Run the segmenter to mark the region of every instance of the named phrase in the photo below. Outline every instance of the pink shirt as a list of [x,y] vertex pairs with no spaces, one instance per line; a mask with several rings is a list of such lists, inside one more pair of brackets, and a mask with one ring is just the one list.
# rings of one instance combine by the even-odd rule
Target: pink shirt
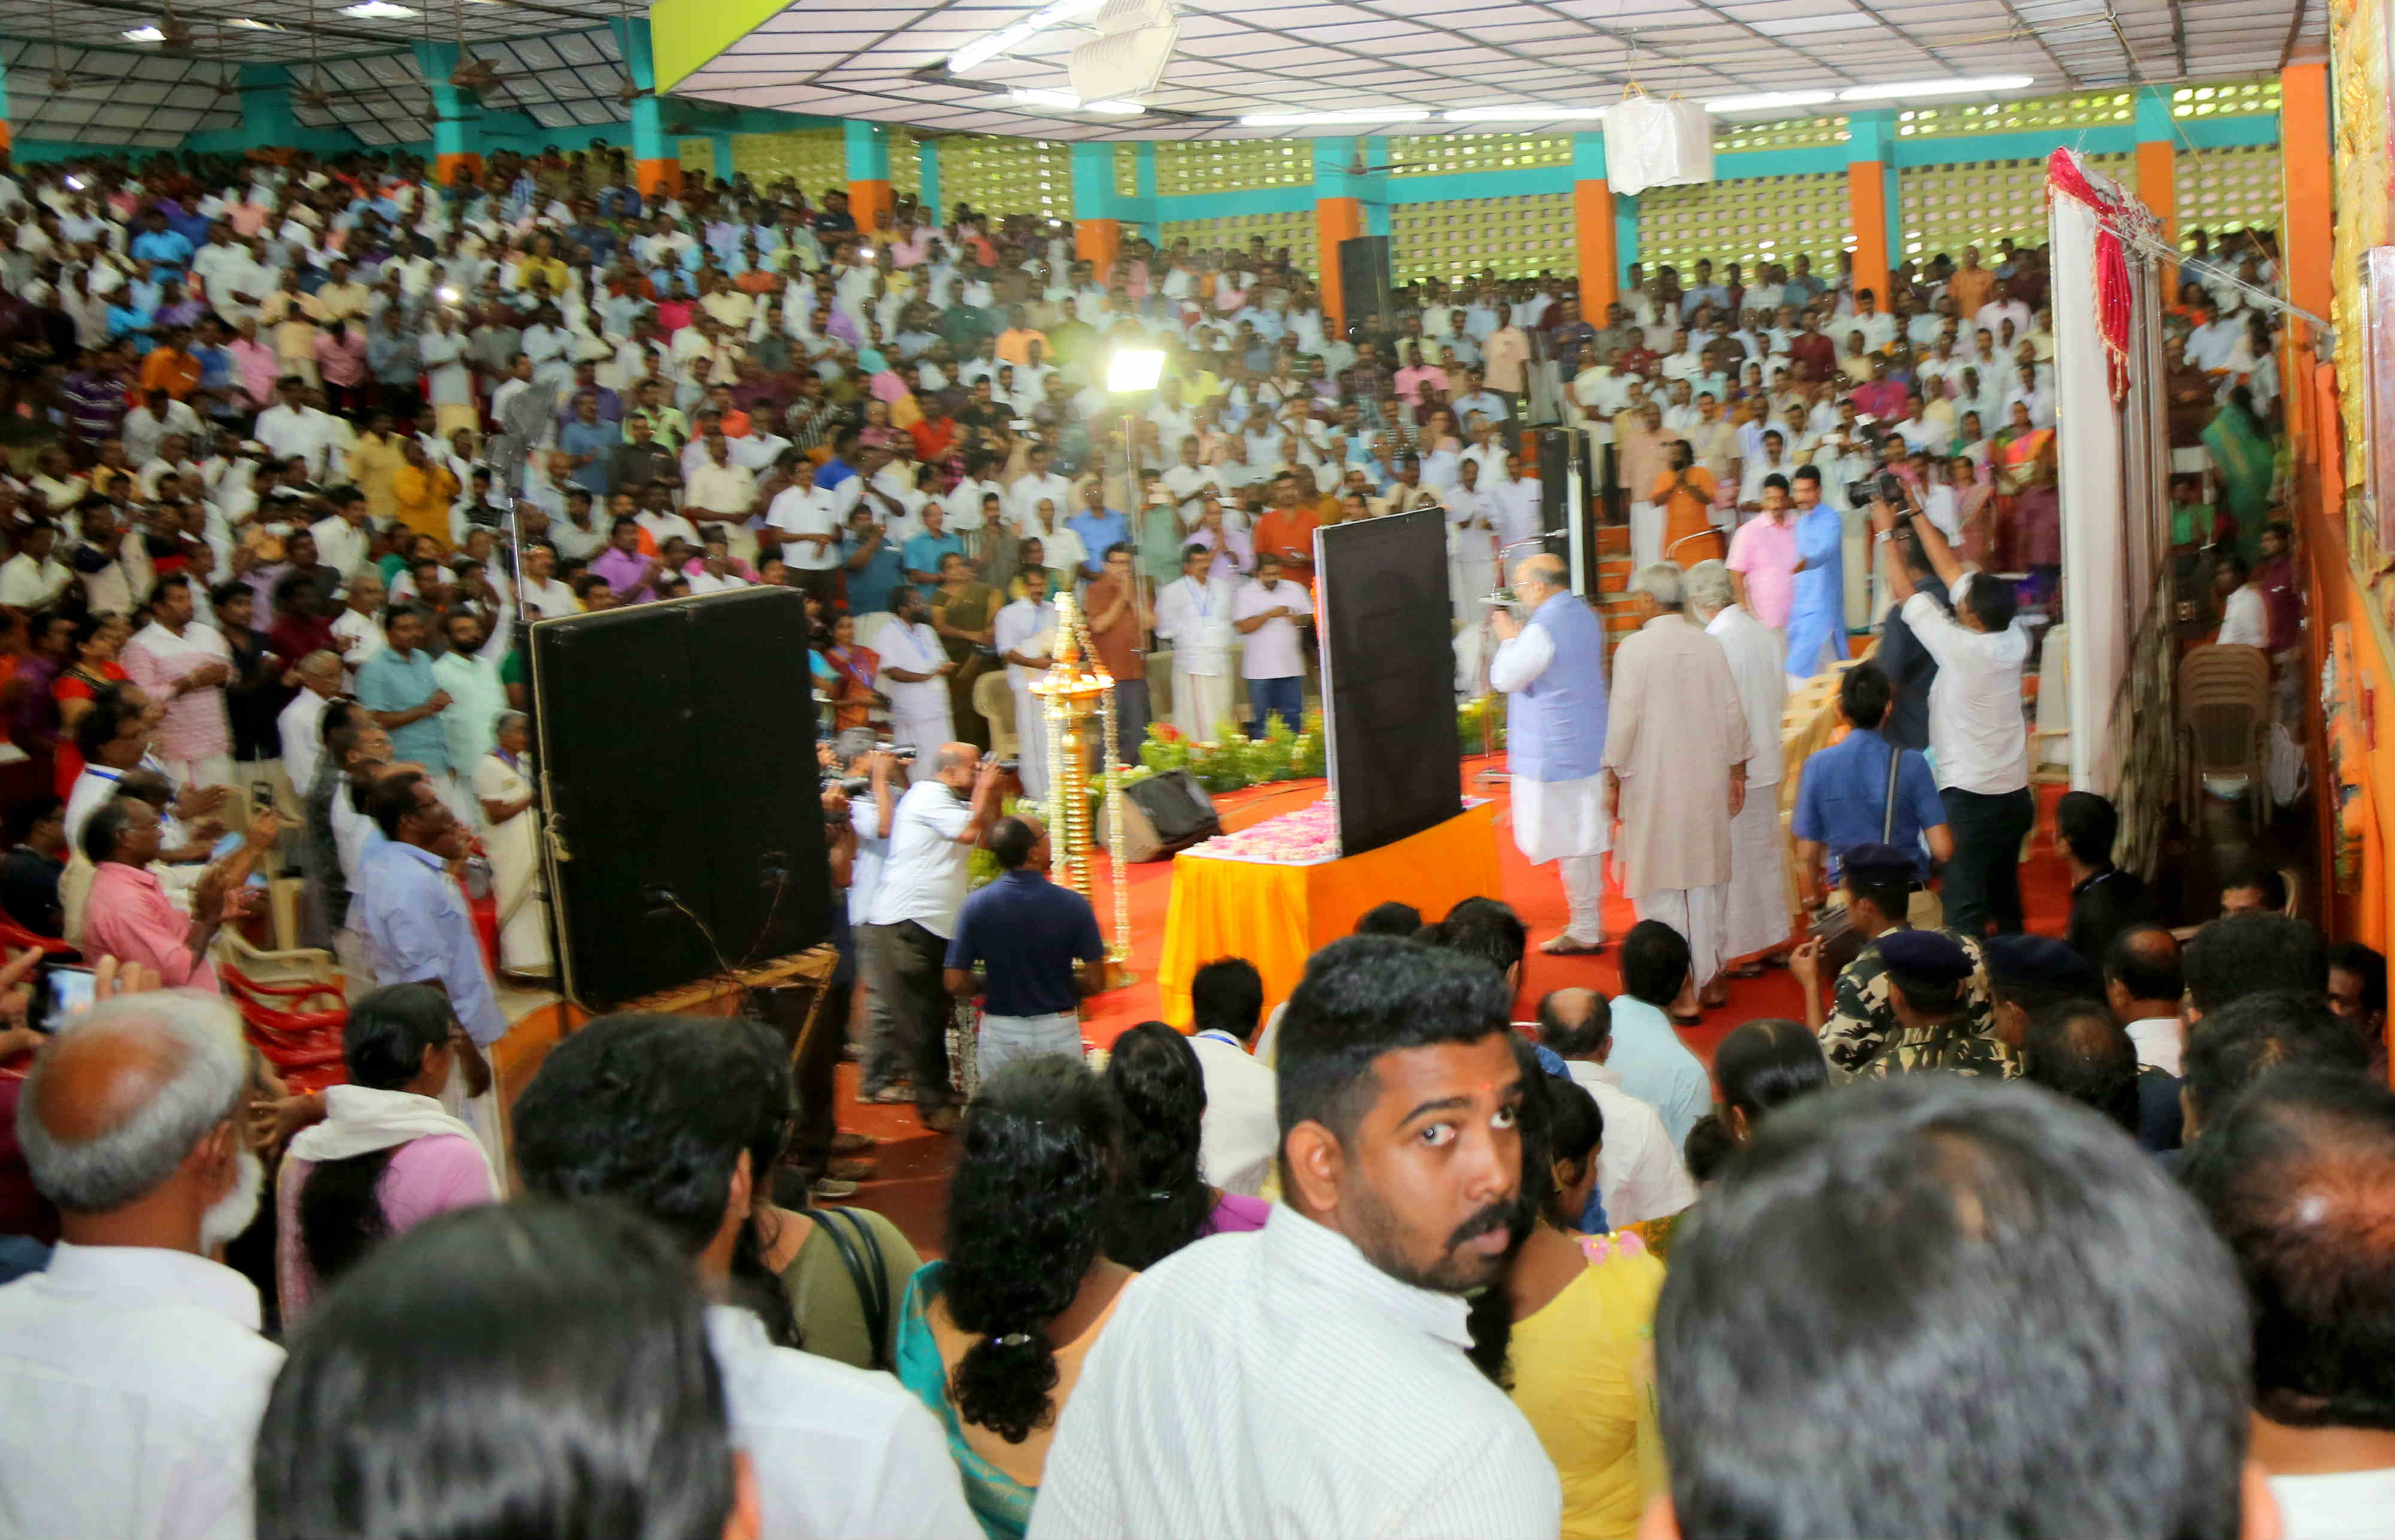
[[1760,514],[1740,525],[1731,538],[1727,563],[1731,571],[1745,574],[1748,607],[1762,624],[1776,630],[1785,628],[1792,605],[1798,556],[1795,522],[1792,515],[1784,524],[1768,514]]
[[[482,1149],[471,1140],[453,1135],[430,1135],[402,1145],[391,1157],[375,1190],[392,1237],[443,1212],[492,1201],[491,1168]],[[278,1287],[286,1331],[319,1287],[299,1236],[299,1198],[313,1162],[293,1158],[284,1162],[277,1180],[276,1200]]]
[[154,871],[112,861],[98,866],[86,899],[83,951],[87,959],[112,955],[124,963],[137,963],[157,971],[164,988],[189,988],[214,994],[218,988],[212,965],[194,958],[187,944],[192,918],[168,900]]
[[366,343],[363,331],[352,325],[337,340],[328,332],[320,333],[313,340],[313,351],[324,382],[347,388],[362,383],[366,377]]
[[121,660],[128,674],[154,702],[165,702],[154,746],[160,757],[170,763],[193,762],[228,753],[231,746],[225,691],[221,684],[174,694],[175,684],[210,662],[231,662],[230,649],[220,633],[193,620],[186,624],[179,638],[154,621],[126,643]]
[[261,408],[272,404],[275,398],[275,384],[280,373],[280,359],[275,350],[267,344],[237,337],[226,345],[237,362],[243,389],[252,405]]

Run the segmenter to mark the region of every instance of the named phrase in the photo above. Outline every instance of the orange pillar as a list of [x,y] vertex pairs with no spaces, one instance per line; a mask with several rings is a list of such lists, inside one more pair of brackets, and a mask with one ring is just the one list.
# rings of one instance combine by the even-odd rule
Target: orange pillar
[[635,184],[644,199],[679,193],[682,184],[681,166],[678,157],[639,159],[635,164]]
[[1884,305],[1889,290],[1890,266],[1887,240],[1886,166],[1882,161],[1854,162],[1847,166],[1850,219],[1857,240],[1853,257],[1854,287],[1858,293],[1869,288]]
[[2326,63],[2292,65],[2282,72],[2281,145],[2283,193],[2282,253],[2286,295],[2290,303],[2326,318],[2332,306],[2333,197],[2334,177]]
[[1076,219],[1075,225],[1075,254],[1078,259],[1090,261],[1104,284],[1119,251],[1122,222],[1117,219]]
[[479,178],[483,168],[483,158],[479,153],[439,153],[436,164],[436,177],[439,183],[445,187],[457,187],[461,173],[470,178]]
[[2175,206],[2176,182],[2175,146],[2168,142],[2140,143],[2136,147],[2136,191],[2139,198],[2163,225],[2164,239],[2176,243],[2178,228]]
[[1359,198],[1350,196],[1316,199],[1320,299],[1324,317],[1332,336],[1343,336],[1346,320],[1343,280],[1339,259],[1340,243],[1366,234],[1363,205]]
[[851,216],[858,231],[868,232],[875,229],[877,217],[884,211],[894,212],[894,194],[891,181],[885,179],[852,179],[848,182]]
[[1618,300],[1621,268],[1616,239],[1616,204],[1608,182],[1602,179],[1577,180],[1573,187],[1581,314],[1594,324],[1602,324],[1606,307]]

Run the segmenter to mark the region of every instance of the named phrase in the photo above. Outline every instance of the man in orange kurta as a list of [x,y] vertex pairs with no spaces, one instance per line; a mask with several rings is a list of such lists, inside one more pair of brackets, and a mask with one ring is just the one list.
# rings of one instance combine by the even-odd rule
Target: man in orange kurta
[[1664,509],[1662,558],[1685,568],[1702,561],[1725,559],[1725,547],[1711,514],[1716,485],[1713,473],[1693,462],[1692,447],[1683,439],[1668,445],[1668,469],[1654,484],[1647,499]]

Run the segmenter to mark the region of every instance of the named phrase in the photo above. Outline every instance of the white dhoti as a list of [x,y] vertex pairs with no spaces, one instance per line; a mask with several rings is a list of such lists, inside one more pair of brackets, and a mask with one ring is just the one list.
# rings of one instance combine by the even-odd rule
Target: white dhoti
[[1231,678],[1226,672],[1191,673],[1177,668],[1171,672],[1171,725],[1188,740],[1204,741],[1213,739],[1217,727],[1230,718],[1232,711]]
[[1849,631],[1876,625],[1882,614],[1872,607],[1872,557],[1873,547],[1869,528],[1849,526],[1842,536],[1842,573],[1845,621]]
[[1651,502],[1634,501],[1630,506],[1631,554],[1634,573],[1662,560],[1662,538],[1664,527],[1664,511],[1661,506]]
[[1741,811],[1730,823],[1732,870],[1724,925],[1723,955],[1729,959],[1749,957],[1786,942],[1791,930],[1783,842],[1779,825],[1777,785],[1749,786]]
[[[509,1172],[512,1164],[496,1065],[491,1065],[491,1082],[482,1096],[468,1095],[465,1072],[454,1064],[437,1099],[451,1115],[467,1125],[488,1159],[501,1197],[506,1197],[509,1187]],[[483,1049],[486,1064],[490,1062],[490,1049]]]
[[1469,626],[1486,611],[1486,598],[1494,589],[1497,581],[1495,554],[1485,535],[1474,539],[1471,532],[1465,532],[1449,559],[1452,609],[1456,623]]
[[1025,686],[1010,686],[1020,762],[1019,777],[1026,798],[1044,801],[1049,784],[1048,750],[1043,701]]
[[1659,890],[1631,896],[1639,920],[1661,922],[1678,933],[1689,944],[1692,979],[1697,989],[1707,987],[1720,973],[1727,955],[1724,937],[1730,883],[1726,883],[1697,889]]
[[1609,825],[1605,811],[1602,774],[1566,781],[1541,781],[1516,777],[1510,785],[1515,845],[1533,865],[1556,862],[1568,902],[1568,921],[1566,933],[1576,944],[1591,945],[1602,940],[1603,857],[1609,848]]
[[915,749],[920,753],[933,752],[955,738],[951,708],[944,701],[935,709],[901,710],[893,703],[891,714],[892,740],[896,747]]

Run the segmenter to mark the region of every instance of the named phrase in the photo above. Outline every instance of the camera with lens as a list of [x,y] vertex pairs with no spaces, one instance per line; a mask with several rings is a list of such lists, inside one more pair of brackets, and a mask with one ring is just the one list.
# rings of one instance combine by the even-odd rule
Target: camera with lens
[[1846,497],[1850,507],[1861,507],[1874,500],[1882,501],[1901,510],[1908,500],[1901,479],[1890,471],[1881,471],[1874,476],[1848,484],[1846,488]]
[[994,761],[1000,773],[1011,776],[1019,776],[1020,760],[1016,758],[1003,758]]
[[877,751],[891,754],[899,764],[912,763],[916,757],[916,750],[912,747],[899,747],[890,740],[880,740],[874,745]]
[[849,777],[840,778],[835,783],[845,795],[853,798],[867,794],[871,789],[871,778],[867,777]]

